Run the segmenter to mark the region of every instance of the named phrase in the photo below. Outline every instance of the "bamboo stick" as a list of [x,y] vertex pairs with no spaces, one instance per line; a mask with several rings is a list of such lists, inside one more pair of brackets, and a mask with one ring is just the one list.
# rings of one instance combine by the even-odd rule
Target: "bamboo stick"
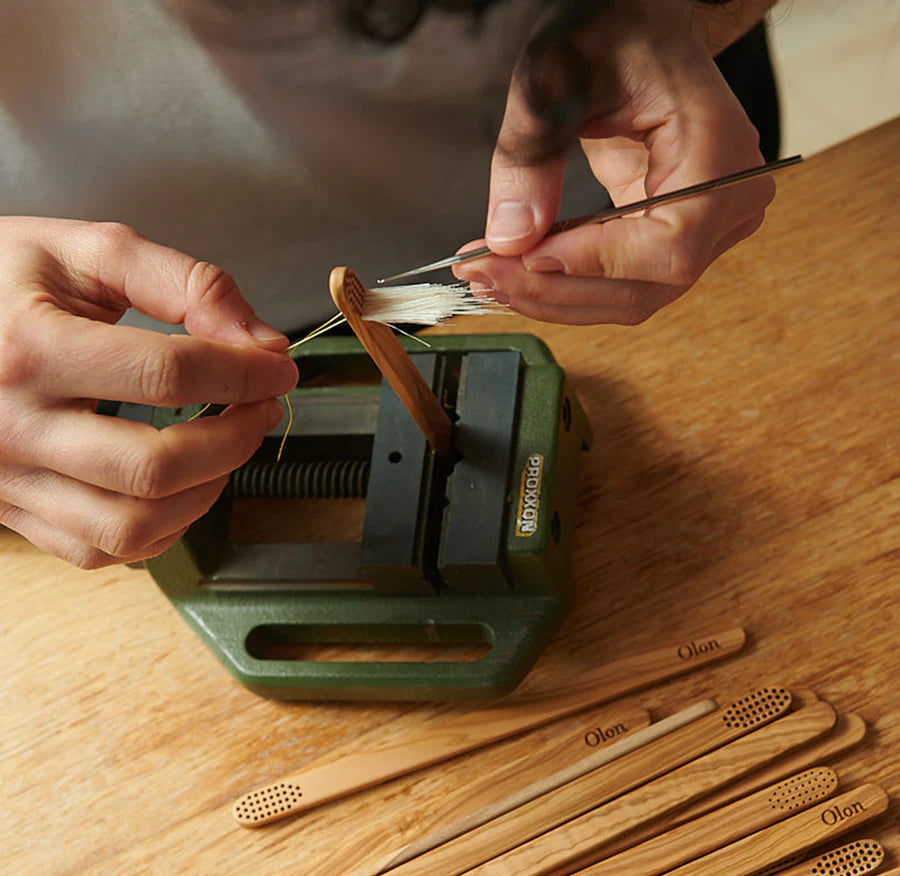
[[783,819],[831,796],[838,787],[838,774],[826,767],[817,767],[798,774],[679,827],[603,860],[580,871],[580,876],[656,876]]
[[[885,854],[883,847],[876,840],[864,839],[840,847],[786,869],[778,870],[778,876],[849,876],[861,876],[875,871],[883,861]],[[895,875],[900,871],[894,870]],[[882,876],[890,876],[886,873]]]
[[837,722],[831,732],[796,751],[788,754],[716,792],[666,817],[652,821],[643,828],[604,846],[604,856],[610,856],[751,794],[788,776],[816,765],[828,762],[861,743],[866,733],[866,723],[856,714],[838,715]]
[[[424,726],[418,734],[407,734],[402,742],[387,745],[376,742],[363,750],[317,766],[302,769],[239,798],[231,812],[243,827],[259,827],[436,763],[614,699],[656,683],[699,668],[738,651],[745,642],[744,630],[736,628],[710,635],[698,636],[607,664],[549,689],[537,689],[526,681],[519,690],[495,705],[441,716],[440,722]],[[693,644],[699,641],[706,646],[701,650]]]
[[731,876],[748,876],[799,853],[803,853],[871,820],[884,812],[889,804],[888,794],[876,784],[866,784],[848,791],[836,798],[751,835],[671,871],[667,876],[708,876],[712,874],[727,874]]
[[433,849],[518,807],[569,782],[632,752],[645,745],[695,721],[716,710],[715,700],[704,700],[606,746],[578,762],[535,781],[528,782],[506,797],[475,809],[471,809],[452,823],[412,843],[386,857],[386,862],[377,872],[383,873]]
[[697,799],[825,733],[834,725],[836,714],[829,704],[821,702],[797,712],[790,714],[661,776],[518,847],[470,871],[475,876],[495,876],[512,873],[526,873],[530,876],[547,876],[574,872],[601,857],[605,843],[641,826],[645,822]]
[[787,712],[790,706],[790,694],[783,688],[772,686],[762,688],[720,710],[645,746],[637,751],[544,795],[393,870],[391,876],[452,876],[462,873],[610,800],[739,737]]

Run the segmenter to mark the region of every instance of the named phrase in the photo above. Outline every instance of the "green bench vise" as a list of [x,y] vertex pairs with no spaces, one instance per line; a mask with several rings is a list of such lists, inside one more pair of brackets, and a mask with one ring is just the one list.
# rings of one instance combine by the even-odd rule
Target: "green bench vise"
[[[403,340],[415,363],[452,417],[458,461],[450,467],[439,460],[355,337],[322,337],[299,347],[295,354],[302,379],[290,397],[295,417],[280,461],[275,462],[283,426],[273,431],[250,461],[236,472],[220,500],[173,547],[145,564],[157,584],[230,672],[251,690],[268,697],[305,700],[452,700],[497,697],[513,689],[525,676],[561,624],[574,599],[571,559],[580,452],[591,444],[590,428],[580,403],[546,346],[532,335],[430,335],[427,348],[412,340]],[[235,514],[258,505],[321,507],[320,518],[342,498],[364,503],[361,539],[349,540],[340,522],[330,540],[243,542]],[[415,646],[477,646],[488,651],[478,659],[403,659],[404,649]],[[387,653],[396,646],[401,659],[302,659],[307,650],[331,645]],[[152,423],[160,428],[185,419],[197,409],[155,409]]]

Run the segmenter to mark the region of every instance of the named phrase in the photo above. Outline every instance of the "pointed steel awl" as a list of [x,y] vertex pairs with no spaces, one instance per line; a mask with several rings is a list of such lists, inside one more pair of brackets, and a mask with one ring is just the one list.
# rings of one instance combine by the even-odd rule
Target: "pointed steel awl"
[[[770,162],[763,165],[621,206],[608,208],[599,212],[563,220],[551,226],[546,236],[554,235],[587,224],[605,222],[618,217],[665,203],[722,188],[802,162],[802,155],[795,155],[790,157]],[[453,255],[428,264],[377,280],[379,285],[431,272],[492,254],[492,250],[487,245],[477,249]]]

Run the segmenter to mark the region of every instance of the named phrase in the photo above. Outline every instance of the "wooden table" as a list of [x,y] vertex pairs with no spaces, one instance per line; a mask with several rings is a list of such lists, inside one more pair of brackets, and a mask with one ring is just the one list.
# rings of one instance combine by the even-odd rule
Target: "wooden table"
[[[660,714],[699,698],[743,693],[767,681],[812,687],[841,711],[858,711],[873,728],[867,744],[837,763],[845,783],[876,780],[900,801],[900,723],[896,693],[900,670],[900,391],[900,119],[838,146],[778,176],[779,193],[760,232],[717,262],[687,296],[640,327],[565,328],[505,317],[458,323],[452,331],[531,331],[543,337],[568,371],[595,427],[595,447],[585,456],[575,554],[578,606],[536,670],[551,680],[698,630],[744,625],[753,639],[744,655],[635,697]],[[418,834],[445,790],[511,755],[501,746],[384,786],[292,821],[253,832],[235,826],[228,809],[239,795],[308,763],[391,735],[400,738],[440,706],[289,704],[261,700],[233,682],[142,571],[119,567],[85,574],[43,555],[5,530],[0,536],[3,610],[0,775],[5,802],[0,819],[1,870],[11,873],[342,873],[328,858],[361,842]],[[900,863],[895,810],[871,829]]]

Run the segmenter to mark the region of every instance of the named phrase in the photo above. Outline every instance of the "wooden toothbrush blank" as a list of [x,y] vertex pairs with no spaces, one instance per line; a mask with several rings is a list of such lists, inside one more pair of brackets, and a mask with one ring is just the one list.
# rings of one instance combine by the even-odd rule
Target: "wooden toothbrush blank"
[[455,876],[481,864],[616,797],[738,738],[786,713],[790,706],[791,696],[784,688],[772,685],[758,690],[707,716],[593,772],[581,777],[435,849],[391,871],[391,876]]
[[390,327],[383,324],[364,320],[362,316],[367,290],[353,271],[346,267],[335,267],[330,274],[329,286],[332,299],[357,337],[438,455],[447,462],[455,461],[452,420],[418,370]]
[[527,776],[509,776],[516,781],[516,790],[498,799],[495,791],[485,802],[468,797],[453,822],[383,857],[384,863],[377,867],[376,872],[383,873],[433,849],[587,773],[593,771],[713,712],[717,707],[714,700],[705,700],[642,728],[605,746],[588,756],[553,773],[535,778],[533,769]]
[[483,876],[512,873],[527,873],[531,876],[547,876],[574,872],[600,858],[606,842],[626,834],[650,820],[687,804],[827,732],[837,719],[831,705],[821,702],[797,712],[790,714],[705,755],[697,758],[554,829],[471,871]]
[[791,777],[647,841],[633,846],[580,871],[578,876],[656,876],[783,819],[831,796],[838,788],[838,774],[826,767],[817,767]]
[[[243,827],[259,827],[436,763],[614,699],[656,683],[699,668],[739,651],[746,639],[743,629],[736,628],[715,634],[694,637],[606,664],[548,689],[526,679],[518,690],[495,705],[444,714],[393,745],[378,741],[383,731],[373,731],[371,745],[366,747],[366,739],[360,740],[360,751],[291,774],[241,797],[231,811]],[[702,651],[690,645],[698,641],[716,643]]]
[[[876,840],[865,839],[850,843],[789,868],[777,870],[778,876],[847,876],[851,874],[858,876],[875,871],[883,861],[885,854],[883,847]],[[898,874],[899,870],[894,870],[890,873]],[[889,872],[881,876],[890,876]]]
[[764,829],[669,872],[666,876],[707,876],[726,873],[730,876],[748,876],[800,853],[805,853],[871,820],[884,812],[889,804],[889,797],[879,785],[865,784],[804,812]]
[[603,853],[605,857],[611,856],[735,801],[748,796],[795,773],[817,765],[826,763],[860,744],[866,735],[866,723],[856,714],[840,714],[831,732],[794,752],[786,755],[715,793],[705,797],[669,816],[652,821],[644,827],[604,846]]

